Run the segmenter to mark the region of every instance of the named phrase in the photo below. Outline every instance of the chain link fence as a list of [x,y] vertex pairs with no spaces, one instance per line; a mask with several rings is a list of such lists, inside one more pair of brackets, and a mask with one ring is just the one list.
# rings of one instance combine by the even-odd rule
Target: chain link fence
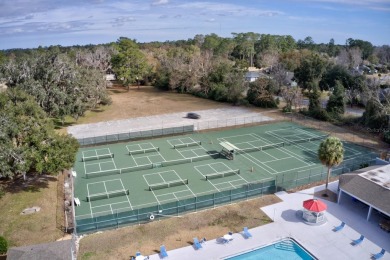
[[260,114],[255,116],[241,117],[217,120],[197,121],[190,125],[174,125],[161,122],[161,127],[157,127],[131,130],[125,132],[88,137],[76,138],[81,146],[86,146],[117,142],[125,141],[129,140],[151,138],[163,136],[183,134],[191,133],[196,131],[240,126],[247,126],[267,122],[276,122],[269,117]]
[[[272,194],[278,191],[292,189],[315,182],[325,180],[327,176],[327,168],[319,165],[318,167],[306,170],[288,172],[276,175],[274,179],[270,179],[259,182],[246,184],[237,188],[193,197],[180,199],[162,204],[146,205],[137,209],[132,210],[128,208],[117,210],[113,212],[101,212],[100,214],[76,216],[76,221],[77,225],[76,229],[78,233],[88,233],[108,229],[117,228],[128,225],[141,224],[167,217],[176,217],[191,212],[196,212],[203,209],[214,208],[220,205],[228,204],[256,197],[260,197],[264,195]],[[338,176],[346,172],[350,172],[368,166],[374,165],[377,157],[375,153],[370,153],[348,159],[338,166],[332,169],[332,176]]]
[[162,204],[151,205],[131,210],[128,208],[111,212],[102,212],[91,217],[91,215],[76,216],[77,228],[77,233],[88,233],[108,229],[117,228],[128,225],[141,224],[167,217],[176,217],[191,212],[197,212],[197,211],[209,208],[214,208],[220,205],[229,204],[237,201],[249,199],[253,197],[260,197],[267,194],[272,194],[276,191],[275,180],[269,180],[267,181],[247,184],[237,188],[188,198],[184,198]]
[[370,149],[378,153],[388,150],[388,145],[381,141],[379,135],[372,135],[368,136],[362,128],[355,125],[348,128],[342,127],[337,126],[328,122],[317,120],[315,119],[296,112],[291,113],[283,113],[282,116],[285,121],[289,121],[315,129],[324,132],[329,135],[336,136],[342,140],[351,142]]

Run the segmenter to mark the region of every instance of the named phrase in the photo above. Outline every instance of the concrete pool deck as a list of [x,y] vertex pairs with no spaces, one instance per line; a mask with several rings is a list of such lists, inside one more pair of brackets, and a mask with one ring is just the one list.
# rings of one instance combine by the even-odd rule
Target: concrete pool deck
[[[345,199],[341,201],[341,205],[329,201],[323,200],[328,206],[328,210],[325,214],[328,222],[320,226],[311,226],[306,224],[296,216],[296,211],[302,209],[302,202],[307,199],[313,198],[315,192],[325,189],[323,185],[290,194],[283,192],[275,194],[282,199],[282,202],[261,208],[275,222],[258,227],[249,230],[253,237],[249,239],[245,239],[241,234],[237,233],[233,234],[233,241],[228,244],[218,244],[216,239],[204,242],[202,249],[196,250],[191,246],[181,248],[173,250],[166,248],[170,259],[220,259],[245,251],[272,243],[282,238],[289,237],[293,238],[319,259],[371,259],[372,255],[379,252],[383,247],[386,251],[385,255],[380,259],[390,259],[390,233],[383,232],[375,221],[370,222],[366,221],[366,215],[367,211],[359,204],[350,200]],[[354,246],[350,244],[353,239],[358,239],[362,233],[366,237],[360,245]],[[337,232],[331,231],[334,227],[339,225],[342,221],[346,222],[346,226],[341,231]],[[329,189],[336,193],[338,182],[329,183]],[[160,259],[159,254],[149,256],[151,260]],[[202,234],[199,234],[198,238],[202,239]]]

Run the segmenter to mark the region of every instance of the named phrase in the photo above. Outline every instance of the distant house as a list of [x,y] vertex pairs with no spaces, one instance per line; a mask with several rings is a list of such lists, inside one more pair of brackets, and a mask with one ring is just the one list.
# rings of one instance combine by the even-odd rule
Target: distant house
[[108,81],[112,81],[116,80],[116,76],[114,72],[110,69],[107,69],[105,76],[105,79]]
[[258,70],[259,71],[248,71],[245,75],[245,81],[249,82],[253,82],[257,80],[259,78],[270,78],[269,76]]
[[0,92],[3,91],[5,91],[7,89],[7,85],[4,83],[0,82]]
[[112,81],[116,80],[116,75],[114,74],[107,74],[106,73],[105,78],[107,81]]

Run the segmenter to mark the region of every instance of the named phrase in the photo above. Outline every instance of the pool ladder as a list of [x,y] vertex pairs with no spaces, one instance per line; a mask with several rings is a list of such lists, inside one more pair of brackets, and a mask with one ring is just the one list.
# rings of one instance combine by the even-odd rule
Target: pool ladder
[[283,250],[291,251],[295,251],[294,243],[290,240],[284,240],[279,243],[275,244],[275,248]]

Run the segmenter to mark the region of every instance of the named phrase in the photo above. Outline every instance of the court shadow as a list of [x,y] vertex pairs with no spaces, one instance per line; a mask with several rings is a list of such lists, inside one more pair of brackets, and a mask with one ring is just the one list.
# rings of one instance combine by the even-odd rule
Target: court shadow
[[281,215],[281,217],[285,220],[289,222],[301,222],[301,220],[297,217],[296,213],[297,211],[292,209],[288,209],[288,210],[283,211]]
[[213,158],[213,159],[217,159],[220,158],[220,153],[218,151],[214,150],[210,151],[205,152]]

